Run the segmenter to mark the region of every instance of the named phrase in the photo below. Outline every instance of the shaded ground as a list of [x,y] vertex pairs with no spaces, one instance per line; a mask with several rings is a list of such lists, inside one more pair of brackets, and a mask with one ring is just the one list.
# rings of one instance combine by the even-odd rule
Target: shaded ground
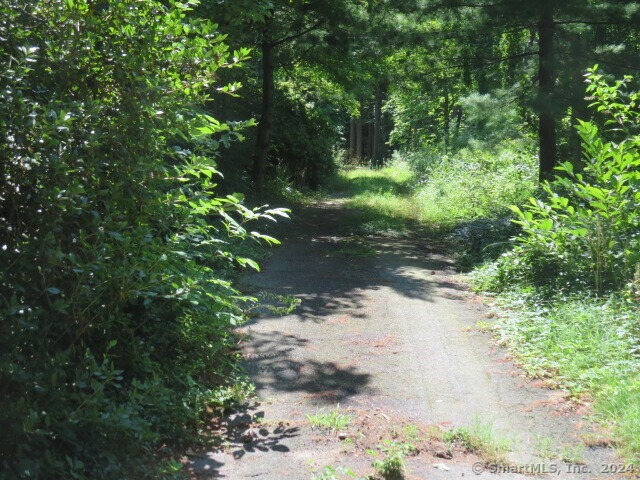
[[[278,249],[263,271],[247,280],[247,290],[295,296],[303,301],[294,313],[280,318],[263,312],[245,328],[249,340],[245,348],[247,368],[257,387],[259,402],[214,426],[226,441],[218,451],[200,452],[190,458],[189,468],[196,479],[310,479],[328,465],[344,465],[363,476],[372,473],[370,450],[388,439],[416,444],[420,454],[408,458],[408,479],[473,477],[524,478],[514,473],[476,475],[471,466],[481,459],[461,447],[451,448],[442,442],[442,431],[478,423],[497,437],[508,439],[514,447],[508,458],[514,468],[550,471],[558,478],[612,478],[602,465],[617,462],[608,448],[569,447],[581,444],[580,439],[590,433],[577,406],[566,401],[563,391],[548,390],[525,378],[501,349],[495,347],[488,336],[474,328],[478,322],[487,321],[485,308],[457,277],[450,259],[426,247],[426,239],[381,237],[352,238],[349,234],[354,213],[340,208],[339,202],[325,202],[302,213],[284,238],[285,248]],[[306,416],[337,408],[356,417],[343,435],[313,429]],[[548,448],[582,457],[587,465],[574,467],[557,459],[543,459],[538,455]]]

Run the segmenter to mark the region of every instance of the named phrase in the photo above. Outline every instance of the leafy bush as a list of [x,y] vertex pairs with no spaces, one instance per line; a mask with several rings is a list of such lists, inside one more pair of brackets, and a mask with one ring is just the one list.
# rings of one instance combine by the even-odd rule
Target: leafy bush
[[582,139],[585,158],[581,169],[567,161],[556,168],[562,173],[553,181],[542,186],[546,196],[541,200],[531,199],[529,204],[514,209],[524,233],[518,237],[519,245],[515,256],[524,262],[530,273],[529,281],[542,277],[548,278],[550,273],[556,278],[564,278],[563,284],[581,283],[588,278],[588,284],[600,294],[611,288],[619,288],[632,281],[640,258],[639,218],[640,194],[640,136],[634,133],[640,123],[640,114],[637,110],[638,94],[625,91],[630,76],[610,86],[595,67],[587,76],[589,93],[593,95],[595,107],[609,116],[606,125],[613,125],[617,137],[622,130],[627,133],[620,142],[607,141],[605,133],[592,122],[580,122],[577,129]]
[[236,376],[231,327],[241,320],[241,302],[246,301],[217,269],[222,264],[256,265],[252,260],[234,256],[226,240],[260,235],[246,232],[242,223],[264,215],[243,206],[239,195],[215,198],[216,144],[232,140],[238,131],[217,121],[198,108],[209,99],[217,68],[229,67],[246,57],[247,51],[233,52],[234,62],[212,23],[188,18],[191,2],[157,1],[22,0],[0,6],[0,143],[0,316],[0,394],[2,398],[0,462],[3,478],[91,479],[158,477],[155,465],[162,445],[188,439],[197,429],[208,407],[223,406],[237,396],[242,385],[224,382]]
[[417,187],[417,198],[421,211],[421,216],[424,221],[447,225],[483,217],[500,217],[510,215],[507,205],[525,199],[536,189],[536,162],[529,145],[523,141],[518,142],[505,142],[494,152],[486,150],[470,150],[464,149],[451,156],[444,156],[429,167]]

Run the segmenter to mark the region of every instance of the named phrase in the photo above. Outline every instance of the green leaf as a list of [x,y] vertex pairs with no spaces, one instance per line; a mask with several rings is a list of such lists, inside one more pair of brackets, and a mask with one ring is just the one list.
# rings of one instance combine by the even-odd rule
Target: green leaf
[[552,220],[547,218],[548,219],[544,219],[539,222],[539,228],[543,230],[544,231],[549,231],[552,229],[554,225]]

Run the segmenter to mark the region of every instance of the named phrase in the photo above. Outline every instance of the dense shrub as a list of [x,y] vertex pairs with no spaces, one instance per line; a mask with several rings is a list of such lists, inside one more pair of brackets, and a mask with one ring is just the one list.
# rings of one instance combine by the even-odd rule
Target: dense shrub
[[415,155],[410,159],[415,166],[424,172],[417,188],[417,197],[421,210],[421,215],[424,220],[443,224],[451,224],[482,217],[494,218],[509,215],[508,205],[525,199],[536,190],[536,161],[527,142],[505,142],[495,151],[462,149],[455,154],[438,157],[427,153],[427,161],[421,160],[420,155]]
[[[517,280],[532,283],[547,283],[551,286],[562,287],[588,286],[600,294],[609,289],[617,289],[633,281],[640,259],[640,215],[640,137],[635,133],[640,122],[640,114],[637,110],[638,94],[626,90],[630,77],[610,85],[595,67],[588,75],[588,91],[594,98],[593,106],[606,114],[608,119],[603,130],[591,122],[580,122],[577,128],[583,142],[584,160],[580,170],[570,162],[565,162],[558,167],[560,174],[551,182],[544,184],[544,198],[532,200],[521,208],[513,208],[524,233],[518,237],[518,245],[515,251],[502,259],[499,268],[501,281],[495,287]],[[515,261],[520,268],[512,268]],[[617,136],[618,141],[607,140]]]
[[[198,109],[208,98],[217,68],[228,66],[229,53],[212,24],[188,19],[188,4],[154,1],[23,0],[0,5],[0,306],[0,395],[2,399],[0,463],[3,478],[92,479],[126,478],[136,468],[135,478],[157,477],[156,458],[160,446],[194,432],[208,406],[223,405],[239,388],[220,380],[235,375],[229,328],[240,320],[239,296],[223,274],[211,267],[235,260],[226,243],[227,238],[248,236],[241,223],[261,215],[242,206],[238,197],[215,198],[216,142],[231,140],[235,133]],[[247,52],[234,52],[235,59],[242,59]],[[249,259],[235,258],[241,264],[253,264]]]

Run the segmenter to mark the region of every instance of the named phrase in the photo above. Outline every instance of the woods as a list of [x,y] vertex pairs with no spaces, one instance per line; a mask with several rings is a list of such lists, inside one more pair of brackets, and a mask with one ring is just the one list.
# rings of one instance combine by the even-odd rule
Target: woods
[[[640,454],[637,417],[625,412],[638,410],[637,303],[640,290],[640,148],[637,80],[640,67],[640,3],[599,0],[539,1],[364,0],[357,2],[334,0],[146,0],[6,0],[0,3],[0,313],[1,479],[171,478],[182,467],[176,460],[183,449],[200,441],[207,421],[245,400],[252,389],[242,370],[238,331],[257,300],[240,289],[239,281],[278,240],[266,233],[274,220],[287,218],[297,199],[335,188],[338,169],[387,167],[407,179],[400,207],[373,180],[356,207],[384,210],[366,226],[378,235],[398,227],[392,217],[400,216],[436,233],[456,248],[459,269],[473,272],[476,287],[513,303],[596,305],[607,313],[612,331],[621,332],[617,353],[631,366],[615,377],[604,359],[591,370],[565,373],[570,388],[602,397],[603,418],[616,424],[630,459]],[[526,349],[539,347],[516,322],[500,334]],[[540,348],[532,373],[565,371]]]

